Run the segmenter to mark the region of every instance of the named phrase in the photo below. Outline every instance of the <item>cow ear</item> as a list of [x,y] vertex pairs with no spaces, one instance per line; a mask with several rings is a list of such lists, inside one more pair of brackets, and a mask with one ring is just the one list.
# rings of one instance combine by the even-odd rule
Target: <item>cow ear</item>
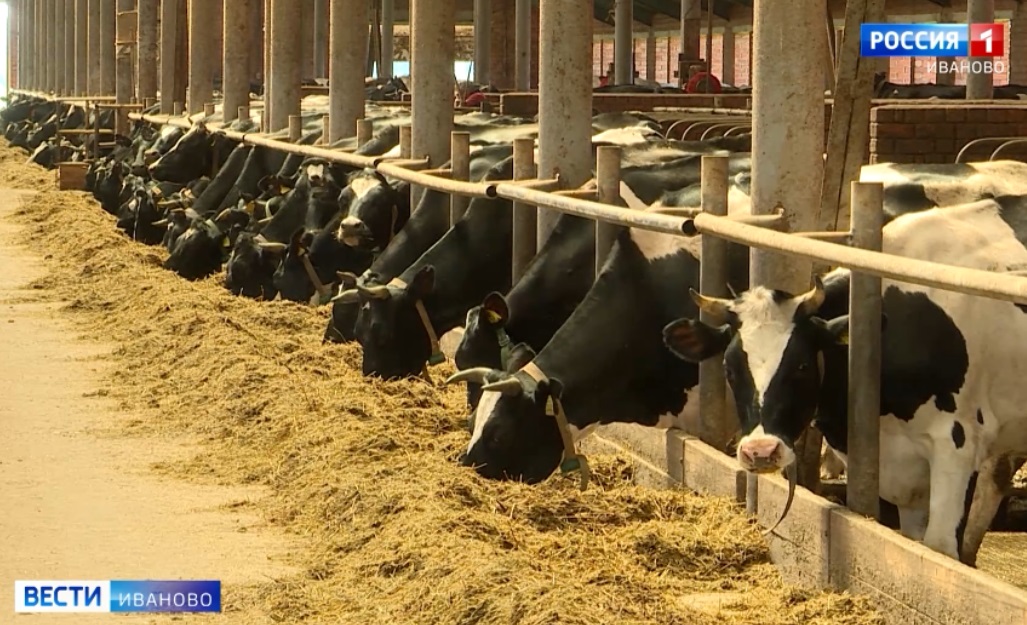
[[550,378],[548,382],[549,386],[549,391],[552,398],[556,400],[561,400],[564,389],[562,381],[556,378]]
[[499,292],[492,292],[483,299],[482,310],[489,324],[501,327],[504,326],[509,317],[509,312],[507,302]]
[[434,289],[434,267],[431,265],[427,265],[418,272],[409,286],[409,292],[415,297],[419,299],[426,297],[432,293]]
[[536,352],[526,343],[521,342],[514,346],[511,350],[507,365],[505,369],[508,373],[512,373],[518,371],[530,362],[536,357]]
[[848,315],[844,315],[828,321],[815,317],[812,320],[819,330],[823,347],[836,346],[836,345],[847,346],[849,343],[849,319]]
[[307,233],[304,228],[300,228],[295,231],[291,237],[289,246],[290,250],[293,254],[297,254],[306,249],[304,242],[305,236]]
[[728,325],[714,327],[692,319],[679,319],[665,326],[663,333],[665,345],[677,356],[686,361],[698,363],[721,353],[726,349],[732,338],[732,328]]

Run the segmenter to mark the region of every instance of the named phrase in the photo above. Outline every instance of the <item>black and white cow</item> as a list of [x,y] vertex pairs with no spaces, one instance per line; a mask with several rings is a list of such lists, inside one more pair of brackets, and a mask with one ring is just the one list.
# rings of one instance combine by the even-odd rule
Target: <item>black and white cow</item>
[[[965,501],[976,470],[996,471],[996,457],[1027,450],[1027,388],[1023,383],[1027,353],[1027,306],[886,280],[881,281],[883,300],[880,497],[898,506],[902,533],[954,558],[959,557]],[[754,288],[731,301],[692,295],[700,307],[724,321],[718,326],[697,322],[694,315],[670,323],[664,330],[666,344],[682,359],[696,363],[709,358],[722,358],[744,433],[736,451],[739,464],[747,471],[779,470],[794,462],[793,444],[813,419],[833,449],[847,453],[847,364],[849,272],[837,269],[807,293],[797,295],[763,288]],[[900,216],[885,227],[883,250],[890,254],[981,270],[1002,271],[1027,267],[1027,196],[1012,196]],[[973,504],[967,532],[973,553],[962,553],[971,562],[1002,495],[986,488]]]
[[[696,310],[680,285],[698,285],[697,241],[635,229],[620,229],[606,265],[580,305],[531,362],[511,373],[498,368],[484,367],[460,371],[447,381],[483,384],[483,393],[475,412],[473,434],[462,462],[487,478],[522,480],[533,484],[545,479],[558,467],[564,447],[554,418],[547,414],[547,402],[558,395],[576,440],[601,423],[630,422],[663,428],[697,419],[698,366],[672,358],[663,345],[661,327],[685,310]],[[748,248],[730,245],[731,285],[738,288],[748,283]]]

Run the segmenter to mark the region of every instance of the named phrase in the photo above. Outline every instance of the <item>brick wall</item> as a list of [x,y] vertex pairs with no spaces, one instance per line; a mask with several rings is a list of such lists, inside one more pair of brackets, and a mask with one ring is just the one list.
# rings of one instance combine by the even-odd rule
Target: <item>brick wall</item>
[[[933,58],[897,57],[890,59],[890,81],[898,84],[925,83],[936,83]],[[680,39],[676,36],[659,36],[657,40],[656,63],[656,78],[658,82],[676,84],[675,72]],[[751,85],[749,66],[751,32],[735,32],[735,81],[737,85]],[[593,75],[597,77],[606,74],[606,69],[614,61],[613,38],[596,40],[593,49]],[[1010,37],[1010,23],[1004,20],[1006,46],[1002,60],[1002,69],[994,74],[995,85],[1009,84],[1010,50],[1013,46],[1027,46],[1027,40],[1013,41]],[[644,78],[646,66],[645,53],[645,37],[636,38],[635,49],[635,67],[640,77]],[[719,77],[723,75],[722,60],[722,35],[715,33],[713,47],[713,74]],[[956,85],[964,85],[966,81],[965,71],[956,74]],[[705,55],[705,34],[700,39],[700,54]],[[911,61],[913,65],[911,81]]]
[[[951,163],[962,148],[971,140],[987,137],[1027,136],[1027,105],[919,105],[879,105],[871,110],[870,143],[870,162],[927,163]],[[995,143],[970,153],[970,160],[985,160],[999,144]],[[1004,151],[1002,158],[1013,158],[1027,161],[1027,146]]]
[[[493,85],[501,89],[513,89],[516,84],[516,9],[515,2],[493,2],[492,9],[490,52],[490,78]],[[531,88],[537,88],[538,82],[539,37],[539,10],[536,5],[532,8],[531,51]]]

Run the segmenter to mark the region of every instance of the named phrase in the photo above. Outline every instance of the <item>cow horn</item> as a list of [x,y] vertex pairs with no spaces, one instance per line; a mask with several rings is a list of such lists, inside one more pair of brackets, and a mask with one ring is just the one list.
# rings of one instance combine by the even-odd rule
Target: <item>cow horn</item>
[[168,219],[165,218],[154,222],[153,221],[151,225],[152,225],[156,227],[160,227],[167,226],[168,224]]
[[709,297],[703,295],[690,288],[689,293],[692,299],[701,311],[717,317],[722,317],[728,312],[731,300]]
[[816,313],[823,304],[826,298],[826,293],[823,282],[819,276],[814,276],[814,287],[808,292],[798,297],[799,302],[796,313],[805,316],[810,316]]
[[339,271],[335,273],[337,278],[340,284],[347,284],[356,285],[359,281],[358,277],[349,272]]
[[272,219],[272,217],[268,217],[257,221],[256,224],[262,226],[268,224]]
[[502,380],[481,386],[483,391],[496,391],[508,396],[519,396],[524,392],[524,388],[520,381],[514,377],[509,377]]
[[475,368],[459,371],[447,378],[444,383],[447,385],[460,382],[467,382],[477,384],[484,384],[487,375],[493,371],[490,367],[476,367]]
[[366,287],[357,285],[356,290],[363,295],[371,299],[385,300],[391,298],[391,293],[387,286],[378,286]]
[[231,209],[230,208],[226,208],[217,215],[214,219],[215,223],[225,218],[231,213]]
[[263,249],[271,251],[281,251],[287,248],[286,244],[279,242],[262,241],[258,241],[258,245]]
[[351,304],[359,302],[359,292],[355,289],[350,289],[348,290],[342,291],[331,299],[332,302],[339,302],[345,304]]

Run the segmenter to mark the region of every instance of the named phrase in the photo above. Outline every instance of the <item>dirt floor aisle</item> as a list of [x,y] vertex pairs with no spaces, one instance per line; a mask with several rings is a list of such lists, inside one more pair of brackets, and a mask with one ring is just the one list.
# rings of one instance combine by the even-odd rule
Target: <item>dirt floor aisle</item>
[[[291,573],[280,561],[291,545],[281,535],[273,533],[260,519],[236,508],[258,495],[259,491],[222,487],[206,487],[157,477],[149,470],[150,463],[187,456],[184,441],[116,438],[102,433],[127,416],[98,394],[105,365],[103,355],[113,347],[83,341],[57,304],[39,302],[39,293],[25,288],[45,271],[40,257],[31,250],[13,245],[16,226],[9,217],[17,209],[22,191],[0,190],[0,623],[62,624],[171,622],[170,617],[95,615],[14,615],[13,588],[15,579],[221,579],[224,599],[231,603],[232,588]],[[214,622],[259,623],[268,621],[255,607],[243,607],[214,618]]]

